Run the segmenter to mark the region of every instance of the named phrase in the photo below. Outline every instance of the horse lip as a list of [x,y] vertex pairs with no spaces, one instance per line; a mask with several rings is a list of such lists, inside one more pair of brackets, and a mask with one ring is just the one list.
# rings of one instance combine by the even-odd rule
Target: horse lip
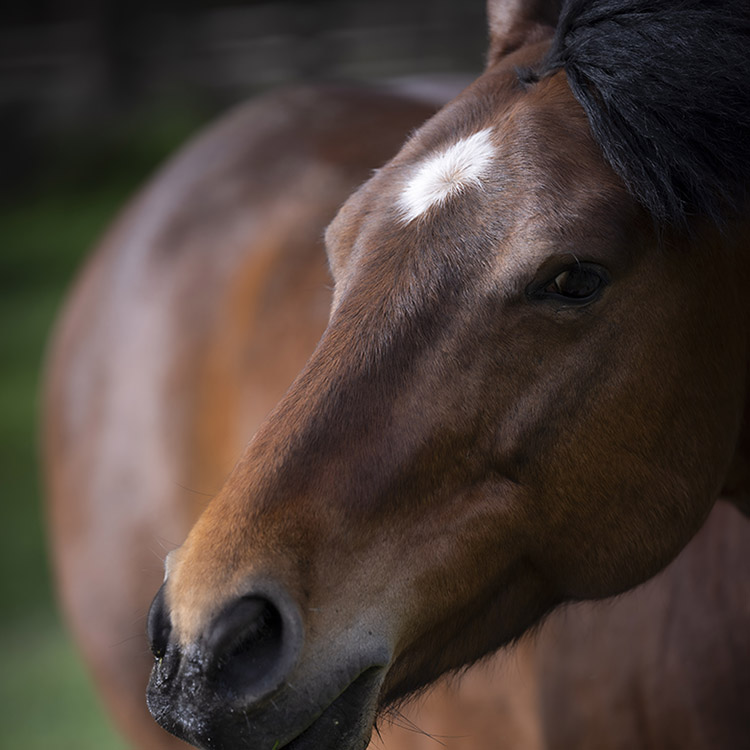
[[198,660],[181,658],[174,647],[154,667],[146,697],[150,711],[159,724],[168,731],[198,747],[207,750],[236,750],[240,748],[273,750],[358,750],[366,746],[375,716],[380,691],[389,661],[385,653],[388,649],[376,648],[359,664],[369,664],[353,671],[347,670],[352,677],[328,682],[329,686],[338,683],[339,689],[324,691],[328,694],[316,706],[293,705],[301,691],[284,682],[273,695],[250,705],[237,696],[227,702],[229,696],[217,694],[206,684],[195,684],[202,670]]
[[356,678],[332,701],[323,710],[303,731],[286,744],[279,746],[279,750],[352,750],[366,746],[372,729],[380,686],[384,677],[385,668],[371,667],[363,672]]

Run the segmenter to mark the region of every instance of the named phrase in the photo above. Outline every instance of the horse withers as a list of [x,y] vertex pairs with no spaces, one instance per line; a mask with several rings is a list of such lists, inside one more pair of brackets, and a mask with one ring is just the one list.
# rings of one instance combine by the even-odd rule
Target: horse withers
[[[517,639],[563,602],[608,597],[638,585],[665,567],[693,539],[722,493],[747,511],[748,260],[745,185],[748,163],[747,9],[689,3],[568,2],[554,34],[548,8],[490,1],[491,50],[486,73],[429,121],[346,202],[326,232],[326,250],[335,285],[329,321],[314,352],[179,548],[168,557],[166,580],[148,615],[155,662],[148,697],[151,713],[170,731],[201,747],[358,748],[367,744],[377,712],[432,681]],[[138,301],[160,273],[174,277],[174,295],[146,297],[185,314],[163,313],[154,327],[144,304],[131,311],[149,333],[149,348],[119,361],[173,399],[187,392],[186,405],[165,421],[158,401],[139,427],[159,451],[151,460],[164,481],[178,462],[168,438],[190,424],[195,455],[239,428],[254,406],[225,374],[266,363],[262,352],[246,351],[235,311],[269,293],[259,290],[257,270],[222,288],[231,261],[214,256],[198,286],[221,288],[220,309],[234,324],[208,340],[207,298],[170,271],[170,249],[184,243],[183,259],[197,258],[202,237],[187,234],[195,222],[222,222],[210,199],[223,200],[243,181],[230,169],[216,190],[190,190],[178,207],[164,182],[131,219],[137,244],[154,252],[122,303]],[[681,614],[689,604],[677,583],[708,544],[714,552],[740,517],[714,512],[711,523],[664,576],[634,596],[664,595]],[[186,369],[179,350],[165,367],[154,354],[179,331],[176,323],[205,338],[198,373]],[[742,533],[715,570],[748,565]],[[147,521],[154,509],[124,475],[119,485]],[[252,213],[232,239],[238,249],[256,229]],[[162,231],[165,206],[190,216]],[[533,699],[545,706],[554,692],[551,678]],[[577,639],[557,615],[558,638]],[[606,609],[576,622],[607,622]],[[116,448],[124,433],[113,430],[109,441]],[[210,179],[211,153],[201,164]],[[547,743],[564,742],[562,729]],[[203,418],[191,425],[191,408]],[[624,615],[637,609],[625,599]]]

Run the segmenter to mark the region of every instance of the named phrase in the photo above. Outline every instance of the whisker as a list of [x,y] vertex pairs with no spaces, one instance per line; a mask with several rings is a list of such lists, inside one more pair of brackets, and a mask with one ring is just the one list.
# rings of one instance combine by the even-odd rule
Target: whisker
[[[388,709],[384,717],[390,723],[397,728],[417,734],[421,735],[432,740],[438,744],[445,747],[446,743],[439,739],[439,736],[426,731],[420,727],[412,720],[406,716],[398,709],[394,707]],[[440,735],[445,739],[449,739],[449,737]]]
[[180,483],[175,481],[176,486],[192,494],[199,495],[204,497],[213,498],[215,493],[208,493],[196,490]]
[[145,631],[143,634],[139,633],[132,635],[121,640],[117,642],[112,643],[111,646],[112,648],[116,648],[133,641],[137,639],[145,638]]
[[148,548],[149,552],[157,558],[162,564],[163,565],[164,564],[165,556],[159,552],[150,547]]
[[166,538],[162,536],[154,536],[153,538],[161,547],[167,551],[171,551],[176,548],[180,546],[180,544]]
[[145,622],[148,616],[148,611],[146,611],[137,616],[129,622],[131,627],[138,625],[143,622]]

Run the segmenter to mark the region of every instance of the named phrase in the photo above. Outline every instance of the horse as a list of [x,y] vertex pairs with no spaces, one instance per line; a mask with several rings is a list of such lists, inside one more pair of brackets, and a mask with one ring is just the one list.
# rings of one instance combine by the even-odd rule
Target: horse
[[[361,748],[405,699],[436,681],[419,723],[452,747],[745,747],[747,742],[748,654],[748,442],[747,177],[749,159],[748,11],[737,3],[605,1],[556,3],[489,0],[490,47],[485,73],[440,111],[393,96],[324,90],[287,95],[241,110],[192,145],[127,209],[80,277],[53,342],[47,379],[45,453],[56,564],[64,606],[107,702],[140,747],[170,747],[134,699],[148,664],[140,641],[122,643],[158,576],[146,539],[187,540],[166,557],[165,578],[147,616],[153,664],[148,693],[149,711],[169,732],[199,747]],[[444,708],[478,707],[488,729],[468,739]],[[443,678],[516,642],[497,675],[480,663],[458,685]],[[383,725],[372,745],[417,747],[423,737]],[[342,203],[373,167],[390,159]]]

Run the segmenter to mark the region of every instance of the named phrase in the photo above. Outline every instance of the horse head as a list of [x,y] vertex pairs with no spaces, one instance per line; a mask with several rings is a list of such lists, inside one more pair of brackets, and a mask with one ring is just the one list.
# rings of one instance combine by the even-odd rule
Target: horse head
[[[649,40],[653,27],[640,28],[625,12],[609,26],[603,3],[568,3],[555,33],[547,5],[490,1],[491,48],[486,72],[411,137],[400,152],[347,201],[327,231],[326,244],[335,290],[329,325],[307,365],[252,441],[223,488],[167,563],[167,576],[148,617],[155,662],[148,694],[149,709],[164,727],[202,748],[361,748],[367,744],[376,714],[390,703],[517,638],[561,602],[616,595],[648,579],[672,560],[696,532],[722,490],[748,502],[745,413],[749,323],[745,296],[750,278],[740,188],[728,165],[711,174],[685,141],[665,155],[658,117],[644,117],[641,144],[593,62],[620,28]],[[670,162],[670,175],[648,172],[662,157]],[[633,50],[612,57],[625,67]]]

